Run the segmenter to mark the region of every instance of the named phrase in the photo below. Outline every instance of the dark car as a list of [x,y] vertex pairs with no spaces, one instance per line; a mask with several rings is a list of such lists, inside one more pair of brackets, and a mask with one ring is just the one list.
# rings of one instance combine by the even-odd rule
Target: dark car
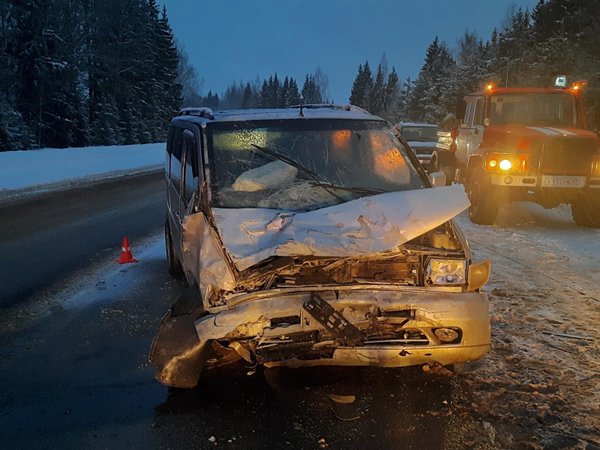
[[356,107],[325,105],[274,110],[242,110],[215,112],[202,108],[184,110],[172,123],[167,146],[166,174],[168,189],[165,233],[170,272],[185,274],[189,287],[164,318],[150,354],[160,382],[177,387],[195,387],[201,372],[236,361],[267,366],[360,365],[393,367],[435,363],[446,365],[482,358],[489,350],[490,336],[487,295],[478,291],[489,275],[489,263],[472,264],[467,244],[452,218],[469,206],[461,186],[433,188],[413,154],[389,129],[385,121]]

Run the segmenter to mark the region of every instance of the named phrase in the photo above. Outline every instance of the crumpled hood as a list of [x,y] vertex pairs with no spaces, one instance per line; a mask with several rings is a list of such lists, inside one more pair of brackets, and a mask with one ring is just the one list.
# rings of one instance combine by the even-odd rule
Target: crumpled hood
[[244,270],[272,256],[313,256],[346,257],[370,255],[391,250],[439,226],[469,207],[469,202],[461,184],[445,187],[386,193],[357,199],[352,201],[308,212],[294,212],[270,209],[248,208],[229,209],[213,208],[214,219],[224,247],[239,271]]

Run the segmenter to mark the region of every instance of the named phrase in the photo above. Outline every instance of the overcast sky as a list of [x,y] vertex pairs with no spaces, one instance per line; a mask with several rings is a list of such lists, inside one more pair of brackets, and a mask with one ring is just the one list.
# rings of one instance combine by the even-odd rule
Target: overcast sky
[[262,79],[276,72],[282,78],[287,75],[296,78],[301,88],[306,74],[312,73],[318,65],[329,78],[331,100],[346,104],[359,65],[367,59],[374,70],[385,52],[390,70],[394,66],[400,77],[416,77],[423,63],[425,50],[437,34],[451,49],[467,28],[487,40],[495,27],[500,30],[511,6],[533,9],[539,0],[262,0],[160,0],[167,6],[168,16],[176,37],[183,45],[204,84],[203,95],[212,90],[220,95],[233,80],[252,81],[258,76]]

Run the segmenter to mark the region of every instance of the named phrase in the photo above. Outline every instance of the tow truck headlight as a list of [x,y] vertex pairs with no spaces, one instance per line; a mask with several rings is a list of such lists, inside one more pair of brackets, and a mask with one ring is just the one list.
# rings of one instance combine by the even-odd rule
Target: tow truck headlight
[[486,155],[485,165],[485,169],[490,172],[497,172],[525,173],[528,171],[529,161],[529,155],[524,153],[490,153]]
[[504,159],[499,162],[499,166],[501,170],[506,171],[510,170],[512,168],[512,164],[510,160],[506,159]]
[[427,275],[427,283],[434,285],[461,285],[465,283],[466,279],[466,261],[458,259],[430,259],[428,263],[426,271]]

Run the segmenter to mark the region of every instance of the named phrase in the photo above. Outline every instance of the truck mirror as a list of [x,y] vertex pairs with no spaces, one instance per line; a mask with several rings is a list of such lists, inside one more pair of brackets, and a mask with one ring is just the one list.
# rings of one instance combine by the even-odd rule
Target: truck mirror
[[433,172],[428,175],[428,176],[432,185],[434,188],[446,186],[446,177],[445,173],[441,172]]

